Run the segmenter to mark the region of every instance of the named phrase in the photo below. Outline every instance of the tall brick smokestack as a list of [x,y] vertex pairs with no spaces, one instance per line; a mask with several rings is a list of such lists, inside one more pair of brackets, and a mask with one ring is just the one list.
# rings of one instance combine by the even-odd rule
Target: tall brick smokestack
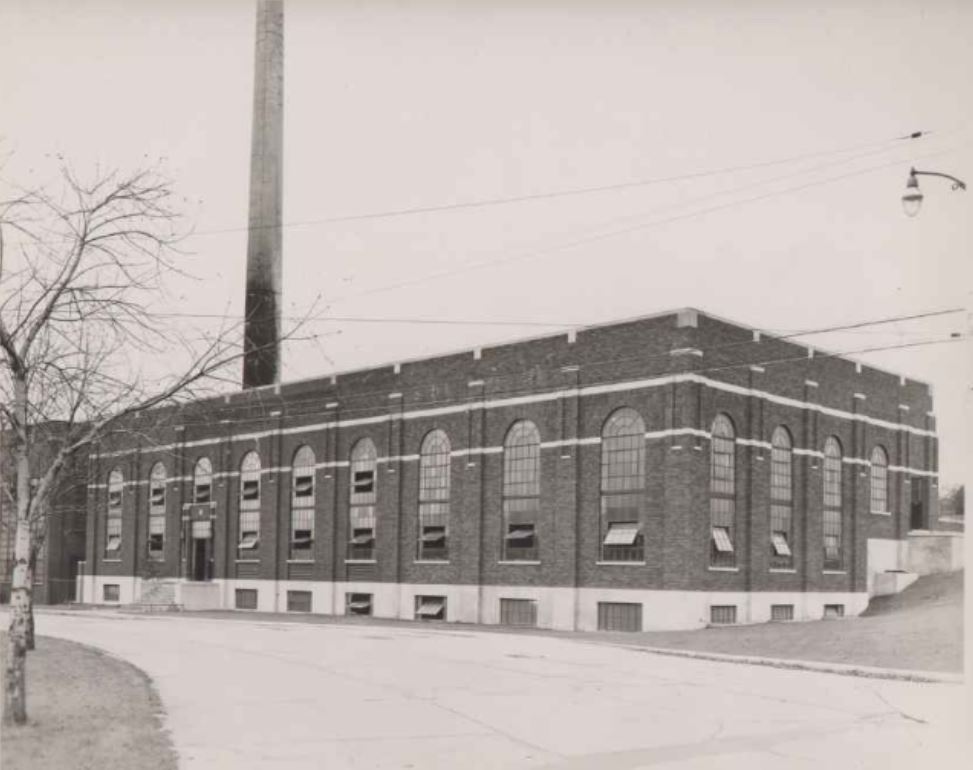
[[283,0],[257,0],[254,94],[252,134],[244,340],[243,385],[245,389],[274,384],[279,381],[280,353],[282,256],[283,70]]

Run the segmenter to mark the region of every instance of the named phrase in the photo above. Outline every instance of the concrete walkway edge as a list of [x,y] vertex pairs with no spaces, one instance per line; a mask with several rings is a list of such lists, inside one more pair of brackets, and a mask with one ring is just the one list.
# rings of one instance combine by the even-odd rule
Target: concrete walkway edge
[[613,642],[608,642],[624,648],[645,653],[737,664],[755,665],[794,670],[803,670],[849,676],[926,683],[964,684],[964,674],[955,674],[943,672],[885,668],[817,661],[773,658],[768,657],[735,655],[730,654],[643,646]]

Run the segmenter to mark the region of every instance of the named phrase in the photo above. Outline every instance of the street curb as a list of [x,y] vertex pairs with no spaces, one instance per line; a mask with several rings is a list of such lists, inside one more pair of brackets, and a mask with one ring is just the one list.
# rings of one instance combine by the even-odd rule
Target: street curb
[[831,673],[839,675],[922,683],[964,684],[964,675],[943,672],[894,669],[847,664],[800,660],[738,655],[654,647],[615,643],[619,647],[645,653],[717,662],[764,666],[781,669],[810,671],[820,673]]

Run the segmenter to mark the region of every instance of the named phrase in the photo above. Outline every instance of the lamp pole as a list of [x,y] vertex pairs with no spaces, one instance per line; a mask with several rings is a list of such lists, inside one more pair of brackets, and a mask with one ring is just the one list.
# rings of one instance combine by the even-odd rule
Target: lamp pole
[[905,193],[902,197],[903,208],[907,216],[913,217],[917,215],[923,200],[923,195],[919,188],[917,176],[930,176],[944,178],[951,181],[953,190],[966,190],[965,182],[949,174],[939,172],[918,170],[913,167],[910,172]]

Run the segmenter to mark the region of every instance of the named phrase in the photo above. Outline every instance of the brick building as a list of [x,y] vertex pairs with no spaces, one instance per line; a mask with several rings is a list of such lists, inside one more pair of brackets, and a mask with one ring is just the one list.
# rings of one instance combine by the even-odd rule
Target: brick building
[[153,416],[153,421],[100,446],[90,458],[85,576],[80,578],[83,600],[101,603],[174,602],[187,607],[247,608],[532,625],[564,629],[688,628],[713,623],[816,618],[862,611],[875,575],[902,567],[907,533],[935,525],[938,447],[929,386],[689,309],[562,334],[318,379],[249,390]]
[[[53,604],[74,600],[80,563],[85,557],[86,521],[86,477],[78,472],[75,463],[68,463],[52,499],[44,540],[38,552],[33,574],[33,602],[40,604]],[[16,524],[16,504],[13,496],[16,492],[14,466],[11,455],[6,449],[10,442],[7,435],[0,437],[0,604],[9,602],[13,567]],[[35,467],[45,468],[50,458],[49,447],[43,439],[34,443]],[[56,437],[60,429],[58,423],[50,423],[37,430],[40,434],[49,433]]]

